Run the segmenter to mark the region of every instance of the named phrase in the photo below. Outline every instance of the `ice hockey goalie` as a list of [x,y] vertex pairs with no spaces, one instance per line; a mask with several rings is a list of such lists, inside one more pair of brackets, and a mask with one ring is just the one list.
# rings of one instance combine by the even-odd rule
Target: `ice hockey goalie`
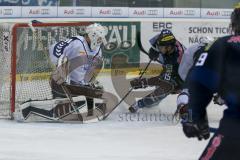
[[[22,119],[25,121],[51,121],[62,122],[71,121],[85,123],[83,122],[97,121],[102,120],[105,114],[109,112],[117,103],[117,99],[114,95],[103,90],[103,88],[96,79],[97,76],[103,65],[101,45],[106,32],[105,28],[99,24],[95,23],[86,27],[86,33],[81,36],[72,37],[64,41],[60,41],[54,44],[49,47],[49,56],[51,61],[56,67],[50,78],[50,85],[52,90],[53,100],[37,101],[30,101],[21,105]],[[99,102],[95,102],[96,99]]]

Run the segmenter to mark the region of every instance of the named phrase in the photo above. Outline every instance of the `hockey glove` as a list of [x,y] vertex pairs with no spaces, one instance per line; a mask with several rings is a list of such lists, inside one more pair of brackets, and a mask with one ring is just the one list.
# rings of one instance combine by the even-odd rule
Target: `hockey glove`
[[221,106],[225,104],[225,102],[218,93],[217,93],[213,95],[213,100],[214,104],[216,104],[221,105]]
[[130,84],[133,89],[144,88],[146,88],[148,84],[147,81],[147,79],[146,78],[142,78],[142,79],[137,78],[132,80],[131,79]]
[[149,58],[152,60],[157,60],[159,57],[159,52],[158,52],[152,48],[150,48],[149,53]]
[[60,85],[67,81],[67,79],[69,71],[69,67],[70,65],[67,57],[63,55],[61,56],[60,56],[58,60],[58,64],[56,69],[52,74],[51,78],[59,85]]
[[189,138],[196,137],[199,139],[197,140],[208,139],[210,136],[210,134],[208,122],[207,118],[204,119],[197,122],[192,122],[190,119],[182,121],[183,131],[186,137],[187,136]]

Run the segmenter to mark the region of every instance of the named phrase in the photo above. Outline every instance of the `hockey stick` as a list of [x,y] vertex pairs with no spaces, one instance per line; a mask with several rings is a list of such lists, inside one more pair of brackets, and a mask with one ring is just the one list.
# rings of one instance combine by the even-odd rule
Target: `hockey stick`
[[[149,56],[149,54],[143,47],[141,41],[141,33],[139,32],[137,32],[137,43],[139,47],[140,51],[141,51],[145,54]],[[158,62],[161,64],[162,64],[158,59],[154,60]]]
[[69,100],[71,106],[77,114],[78,116],[79,121],[83,122],[83,117],[82,117],[80,112],[79,111],[77,106],[73,100],[73,99],[70,93],[66,87],[65,88],[64,84],[61,84],[61,86],[66,95]]
[[[104,121],[118,106],[125,100],[125,99],[131,92],[134,88],[132,86],[131,88],[124,96],[119,102],[118,104],[113,107],[111,111],[106,114],[103,118]],[[144,74],[148,68],[151,63],[152,60],[150,60],[147,65],[143,71],[143,73],[142,71],[138,79],[141,79]]]

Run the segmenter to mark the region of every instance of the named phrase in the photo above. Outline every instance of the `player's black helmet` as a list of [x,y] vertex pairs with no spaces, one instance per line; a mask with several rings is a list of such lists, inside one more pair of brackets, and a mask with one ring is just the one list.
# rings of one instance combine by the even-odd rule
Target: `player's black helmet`
[[157,44],[158,46],[162,46],[175,45],[176,41],[176,39],[170,30],[164,29],[163,29],[160,34],[157,40]]
[[239,3],[235,6],[234,10],[231,15],[231,26],[233,31],[236,35],[240,35],[240,3]]

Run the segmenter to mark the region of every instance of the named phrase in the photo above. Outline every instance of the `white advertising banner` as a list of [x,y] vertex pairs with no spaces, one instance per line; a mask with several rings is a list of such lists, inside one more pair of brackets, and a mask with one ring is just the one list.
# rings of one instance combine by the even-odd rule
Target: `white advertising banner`
[[0,18],[16,17],[20,17],[22,16],[21,13],[21,8],[23,7],[15,6],[1,6],[0,9]]
[[91,17],[91,7],[58,7],[58,17]]
[[149,40],[150,39],[154,36],[158,34],[159,34],[162,29],[167,29],[171,30],[177,39],[187,47],[196,43],[201,42],[201,41],[204,37],[209,36],[213,38],[224,36],[229,34],[230,32],[229,26],[229,22],[228,20],[224,21],[218,21],[214,22],[210,20],[208,21],[200,22],[202,21],[186,21],[182,20],[184,21],[157,21],[151,22],[146,21],[141,23],[141,40],[146,50],[150,47]]
[[201,17],[204,18],[226,18],[226,19],[230,18],[231,14],[233,10],[231,9],[214,9],[210,8],[208,9],[201,9]]
[[0,6],[0,18],[8,17],[13,18],[26,17],[49,17],[53,18],[58,17],[87,17],[96,18],[100,17],[107,18],[115,17],[120,18],[130,17],[143,18],[195,18],[210,19],[208,18],[217,19],[229,19],[233,9],[225,9],[203,8],[145,8],[123,7],[93,7],[89,6],[83,7],[64,6],[66,7],[58,6]]
[[92,7],[92,17],[128,17],[128,7]]
[[164,17],[169,18],[200,18],[200,9],[196,8],[164,8]]
[[154,17],[158,18],[159,17],[163,17],[163,8],[129,8],[129,17],[151,17],[155,18]]
[[22,17],[57,17],[57,6],[53,7],[49,7],[33,6],[23,6],[22,9]]
[[[201,41],[203,38],[208,36],[214,38],[221,37],[229,34],[230,31],[229,26],[229,20],[216,21],[210,20],[200,21],[194,20],[190,21],[188,20],[176,21],[176,18],[175,20],[163,21],[142,21],[141,24],[141,42],[145,50],[149,50],[150,46],[149,40],[156,35],[159,34],[162,29],[168,29],[172,31],[178,41],[179,41],[186,47],[188,47]],[[145,62],[149,60],[149,57],[144,54],[140,55],[141,62]]]

